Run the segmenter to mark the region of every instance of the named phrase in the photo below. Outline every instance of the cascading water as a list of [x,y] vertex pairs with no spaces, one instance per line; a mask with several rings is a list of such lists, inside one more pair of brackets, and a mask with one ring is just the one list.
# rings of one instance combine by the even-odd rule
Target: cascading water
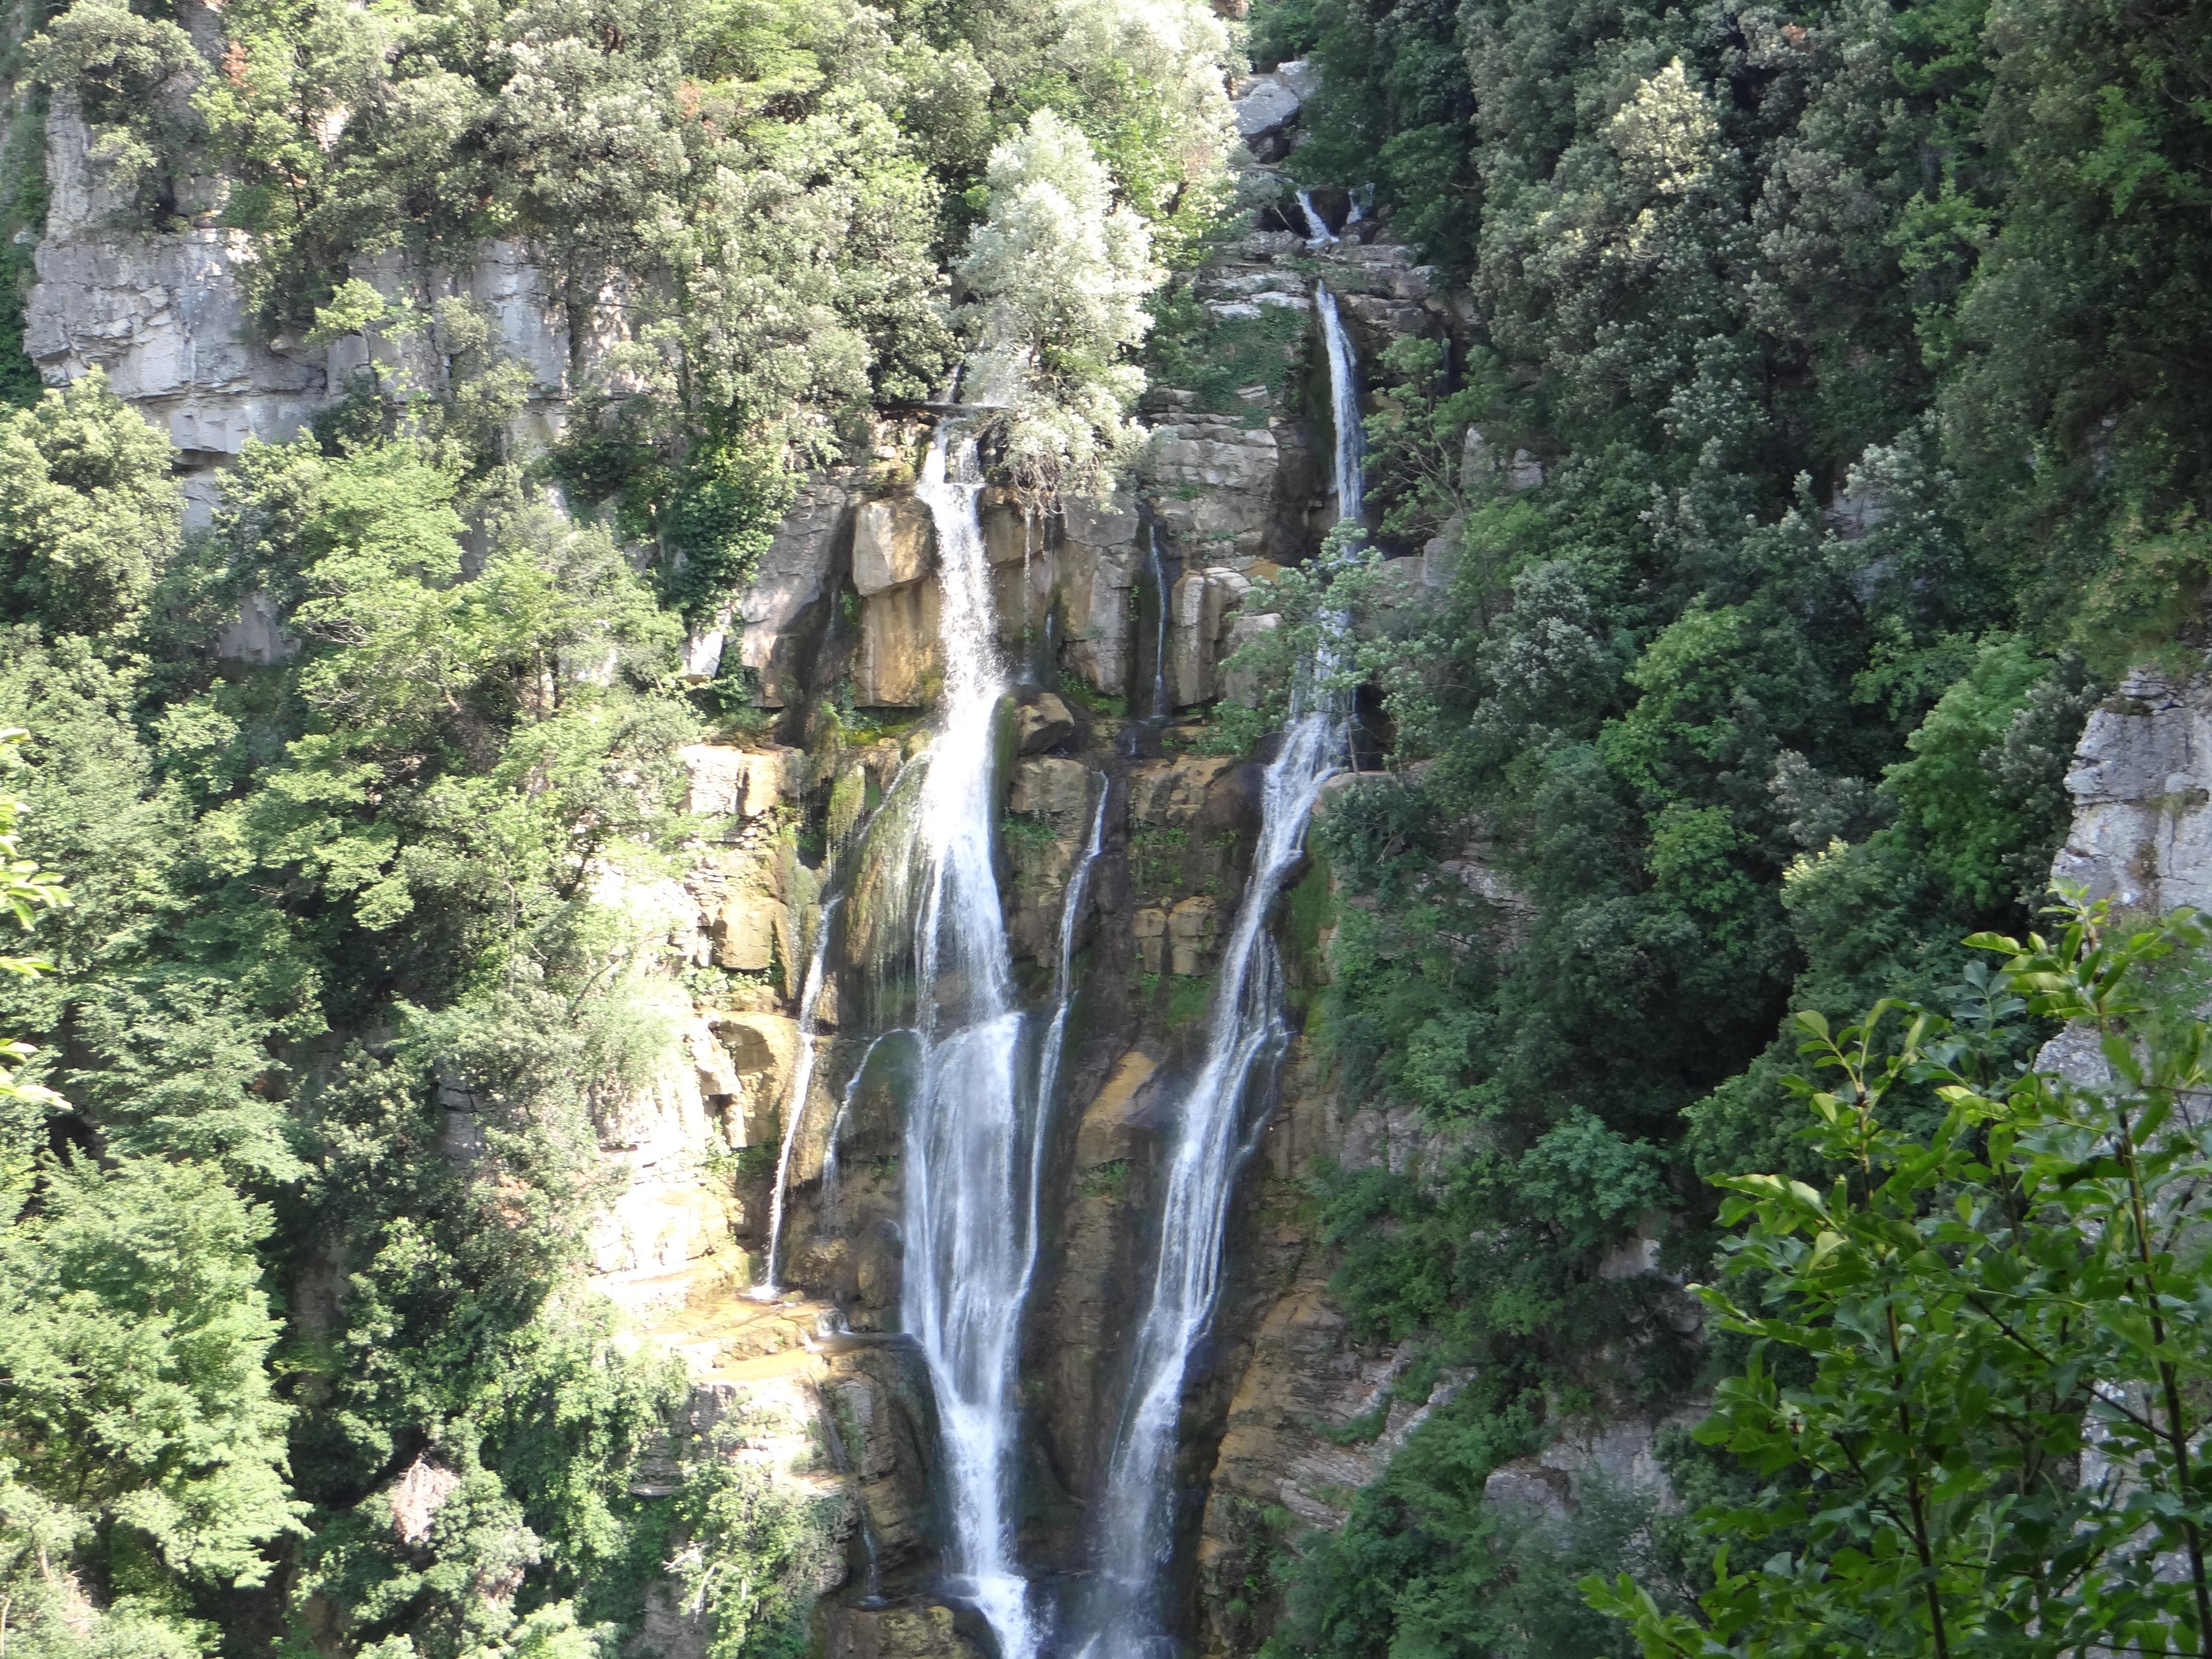
[[868,1076],[870,1065],[881,1045],[894,1039],[919,1040],[919,1033],[909,1028],[898,1028],[881,1033],[871,1042],[849,1076],[826,1136],[819,1188],[821,1212],[824,1226],[834,1230],[842,1224],[839,1215],[842,1160],[840,1149],[855,1097]]
[[[1029,1228],[1032,1241],[1042,1236],[1038,1205],[1042,1185],[1048,1124],[1057,1097],[1067,1024],[1073,1001],[1073,961],[1075,939],[1087,900],[1091,871],[1103,845],[1109,784],[1101,777],[1095,785],[1096,793],[1089,832],[1076,863],[1071,868],[1064,891],[1054,987],[1054,1012],[1040,1050],[1035,1092],[1036,1121],[1032,1135]],[[1025,1300],[1031,1279],[1025,1275],[1022,1298]],[[1030,1259],[1031,1276],[1036,1261],[1034,1248]]]
[[826,905],[817,923],[816,940],[803,986],[798,1023],[799,1045],[789,1095],[784,1107],[784,1121],[772,1195],[769,1233],[763,1277],[755,1293],[761,1300],[774,1300],[780,1293],[777,1275],[787,1197],[790,1164],[799,1127],[805,1113],[816,1066],[817,1015],[824,982],[832,923],[841,896]]
[[972,442],[961,444],[957,471],[941,428],[915,494],[932,511],[939,541],[944,692],[908,833],[922,884],[915,938],[920,1075],[907,1105],[903,1157],[907,1233],[902,1320],[926,1356],[937,1395],[952,1524],[946,1563],[956,1591],[972,1600],[994,1631],[1003,1659],[1030,1659],[1038,1638],[1026,1584],[1015,1565],[1013,1502],[1017,1421],[1016,1376],[1023,1293],[1035,1267],[1033,1113],[1024,1113],[1022,1017],[1013,1002],[1010,951],[993,857],[998,735],[1006,684],[997,651],[988,571],[978,516]]
[[1151,580],[1156,599],[1156,610],[1152,698],[1147,715],[1155,720],[1164,720],[1172,713],[1168,699],[1165,663],[1170,595],[1165,578],[1165,566],[1161,556],[1158,529],[1156,520],[1147,525],[1146,573]]
[[1339,239],[1330,230],[1311,198],[1310,191],[1302,188],[1296,192],[1296,199],[1309,227],[1308,243],[1310,246],[1318,246],[1336,242]]
[[[1270,1075],[1287,1042],[1279,959],[1264,926],[1270,908],[1301,855],[1305,827],[1322,783],[1336,768],[1340,750],[1339,714],[1311,688],[1296,693],[1279,752],[1265,771],[1261,832],[1249,878],[1224,951],[1200,1069],[1180,1105],[1159,1211],[1163,1232],[1103,1505],[1085,1659],[1146,1659],[1171,1650],[1164,1593],[1173,1575],[1175,1443],[1190,1357],[1217,1309],[1229,1203],[1237,1173],[1253,1144],[1245,1125],[1255,1083]],[[1355,357],[1331,294],[1318,291],[1338,436],[1334,461],[1340,523],[1362,520],[1364,486]],[[1334,665],[1326,643],[1308,677],[1316,685]]]
[[1316,303],[1322,325],[1330,376],[1332,417],[1334,428],[1334,476],[1340,521],[1358,526],[1364,518],[1364,439],[1358,397],[1356,354],[1342,324],[1336,296],[1325,286],[1316,286]]

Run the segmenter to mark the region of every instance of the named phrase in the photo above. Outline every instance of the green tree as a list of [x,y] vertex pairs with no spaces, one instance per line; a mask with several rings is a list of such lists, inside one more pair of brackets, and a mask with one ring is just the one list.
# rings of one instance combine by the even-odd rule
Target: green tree
[[[46,1107],[61,1103],[58,1093],[25,1076],[25,1066],[38,1054],[32,1044],[0,1037],[0,1205],[18,1205],[32,1170]],[[0,791],[0,907],[19,930],[30,930],[41,913],[66,906],[69,897],[59,877],[19,854],[26,803],[11,793]],[[0,728],[0,775],[21,767],[20,746],[29,733],[21,728]],[[41,958],[0,953],[0,974],[28,978],[51,969],[52,963]]]
[[[1699,1290],[1723,1328],[1751,1340],[1747,1369],[1724,1383],[1698,1437],[1740,1457],[1763,1486],[1752,1502],[1708,1508],[1698,1521],[1717,1551],[1699,1616],[1663,1611],[1630,1580],[1584,1582],[1592,1602],[1632,1620],[1648,1655],[2197,1652],[2212,1620],[2204,1544],[2212,1514],[2200,1449],[2209,1369],[2204,1265],[2197,1244],[2212,1133],[2197,1104],[2206,1081],[2208,1026],[2198,1016],[2207,933],[2192,916],[2123,927],[2104,902],[2064,913],[2053,937],[1972,939],[2004,964],[1957,1021],[1880,1004],[1863,1023],[1833,1032],[1818,1014],[1801,1014],[1805,1054],[1833,1079],[1794,1084],[1813,1109],[1812,1138],[1832,1179],[1827,1189],[1767,1174],[1725,1177],[1724,1224],[1749,1224],[1727,1243],[1726,1285]],[[2024,1012],[2069,1026],[2067,1062],[2024,1072],[1990,1064],[1990,1026]],[[1899,1127],[1940,1113],[1931,1133]]]
[[1137,438],[1124,416],[1145,383],[1142,372],[1125,358],[1151,325],[1142,301],[1161,275],[1152,261],[1150,228],[1133,207],[1112,201],[1112,179],[1082,131],[1047,108],[993,152],[988,174],[989,214],[973,233],[958,270],[975,297],[966,321],[974,341],[965,394],[974,401],[1012,405],[1005,423],[1003,462],[1018,486],[1048,501],[1065,491],[1103,492],[1115,470],[1128,459]]
[[36,622],[49,633],[108,634],[131,625],[155,580],[177,549],[181,526],[181,498],[170,475],[168,441],[108,390],[104,375],[95,370],[60,390],[50,390],[29,408],[0,411],[0,575],[19,617]]
[[[210,1165],[130,1158],[104,1166],[82,1154],[43,1168],[37,1201],[0,1235],[0,1529],[1,1594],[24,1606],[16,1620],[66,1651],[66,1632],[99,1624],[115,1638],[198,1643],[188,1617],[195,1586],[258,1586],[273,1569],[268,1547],[301,1528],[303,1508],[289,1493],[286,1431],[292,1409],[274,1397],[268,1361],[280,1329],[269,1308],[255,1248],[269,1230],[266,1212],[241,1200]],[[108,1607],[84,1604],[81,1577]]]

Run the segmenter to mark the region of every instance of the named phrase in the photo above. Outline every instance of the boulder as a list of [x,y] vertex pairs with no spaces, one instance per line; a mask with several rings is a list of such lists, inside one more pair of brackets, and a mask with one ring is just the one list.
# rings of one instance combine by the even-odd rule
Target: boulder
[[1021,707],[1018,714],[1018,744],[1021,753],[1030,755],[1055,746],[1074,735],[1074,721],[1065,702],[1058,696],[1047,691]]
[[919,580],[928,570],[935,549],[934,523],[927,506],[911,496],[864,503],[855,513],[852,571],[854,588],[864,598]]
[[1310,100],[1319,89],[1321,77],[1319,69],[1309,59],[1301,58],[1285,61],[1277,65],[1273,74],[1300,100]]
[[917,708],[926,705],[938,666],[939,589],[934,580],[922,580],[878,592],[863,600],[860,643],[853,675],[854,703],[863,707]]
[[1044,757],[1022,759],[1015,768],[1009,803],[1010,810],[1022,813],[1050,817],[1064,830],[1082,822],[1090,805],[1091,771],[1080,763],[1071,759]]
[[766,812],[775,805],[787,767],[786,751],[748,751],[716,744],[690,744],[678,750],[689,778],[685,811],[696,814],[753,818]]
[[1263,75],[1250,78],[1231,106],[1238,135],[1258,159],[1264,161],[1279,160],[1289,149],[1287,130],[1297,120],[1303,104],[1298,94],[1277,76]]
[[806,623],[827,598],[840,532],[846,524],[852,491],[839,477],[831,477],[811,481],[798,493],[734,610],[734,622],[742,625],[738,661],[760,675],[760,700],[765,707],[780,708],[799,698],[814,653],[815,634]]

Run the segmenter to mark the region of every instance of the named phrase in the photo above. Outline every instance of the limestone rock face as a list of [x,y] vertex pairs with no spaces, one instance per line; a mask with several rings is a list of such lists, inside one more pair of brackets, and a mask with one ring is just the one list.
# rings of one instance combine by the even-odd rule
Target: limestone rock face
[[1235,763],[1224,757],[1184,756],[1170,760],[1146,763],[1131,769],[1129,787],[1131,816],[1135,822],[1149,825],[1187,829],[1195,823],[1209,799]]
[[1231,568],[1211,568],[1187,574],[1174,585],[1170,610],[1166,670],[1170,704],[1179,708],[1212,701],[1219,691],[1216,670],[1230,634],[1231,617],[1252,584]]
[[2137,669],[2123,682],[2115,697],[2090,715],[2065,783],[2076,801],[2073,824],[2053,866],[2053,878],[2087,885],[2092,898],[2111,897],[2120,908],[2159,915],[2183,906],[2212,908],[2212,678],[2177,684],[2159,670]]
[[1577,1507],[1594,1481],[1615,1491],[1638,1491],[1653,1495],[1663,1510],[1679,1507],[1656,1449],[1656,1432],[1667,1425],[1694,1424],[1705,1413],[1702,1407],[1660,1423],[1636,1418],[1577,1418],[1563,1424],[1555,1440],[1541,1452],[1506,1463],[1492,1472],[1485,1483],[1486,1502],[1523,1522],[1559,1520]]
[[787,766],[785,751],[763,752],[741,750],[720,745],[692,744],[678,750],[690,779],[685,811],[697,814],[754,818],[770,810],[778,798]]
[[1139,518],[1133,497],[1125,489],[1098,499],[1071,496],[1062,505],[1066,538],[1097,547],[1116,546],[1134,542],[1139,528]]
[[218,659],[254,665],[270,665],[291,659],[301,649],[300,641],[284,628],[275,601],[264,592],[255,591],[241,598],[238,618],[217,631],[215,650]]
[[1012,811],[1052,817],[1060,825],[1071,827],[1083,818],[1090,802],[1091,773],[1081,763],[1072,760],[1042,757],[1021,760],[1015,769],[1008,805]]
[[[247,234],[206,226],[174,233],[117,234],[106,223],[121,205],[100,184],[86,125],[67,99],[56,98],[46,118],[47,166],[52,193],[45,235],[33,253],[37,280],[26,301],[24,348],[49,384],[62,384],[96,368],[106,370],[113,390],[171,438],[187,468],[201,472],[239,452],[249,436],[274,442],[289,437],[328,397],[323,353],[297,347],[282,352],[264,343],[253,326],[238,274],[252,255]],[[204,485],[190,494],[195,518],[203,522],[215,496]]]
[[[246,299],[240,273],[254,256],[247,233],[218,228],[210,211],[181,231],[117,233],[112,219],[122,204],[104,185],[83,120],[68,99],[56,98],[47,117],[47,169],[52,192],[44,236],[33,254],[37,280],[26,301],[25,347],[49,385],[66,382],[97,367],[106,371],[113,389],[173,441],[185,471],[189,523],[204,523],[219,493],[213,470],[238,453],[249,437],[276,442],[290,437],[360,369],[416,353],[405,365],[422,385],[442,385],[443,365],[428,337],[374,347],[357,335],[318,348],[293,338],[265,339]],[[417,300],[467,297],[491,317],[503,356],[530,368],[531,401],[517,422],[517,438],[540,442],[557,434],[565,417],[572,354],[566,312],[527,248],[495,240],[483,244],[472,265],[455,272],[407,264],[396,253],[365,264],[364,272],[382,291]],[[620,295],[610,295],[608,311],[581,344],[587,360],[621,334]]]
[[1246,562],[1269,555],[1279,474],[1283,471],[1284,448],[1272,427],[1247,428],[1234,416],[1188,415],[1158,427],[1141,467],[1159,522],[1188,565],[1220,562],[1224,551]]
[[1058,551],[1055,596],[1063,641],[1062,659],[1068,671],[1097,690],[1113,696],[1123,694],[1132,669],[1128,619],[1141,558],[1132,542],[1098,545],[1071,538]]
[[841,1605],[831,1609],[826,1624],[825,1659],[985,1659],[981,1649],[957,1629],[954,1612],[941,1602],[917,1601],[877,1607]]
[[918,708],[925,705],[939,668],[939,589],[933,579],[883,590],[863,600],[859,650],[853,674],[854,702],[862,707]]
[[825,619],[843,536],[849,526],[852,491],[847,481],[835,476],[815,480],[802,489],[762,557],[753,579],[735,607],[734,620],[742,626],[739,663],[761,675],[761,700],[766,707],[781,708],[805,695],[807,670],[821,633],[818,620]]
[[935,529],[928,507],[911,496],[865,503],[855,512],[852,576],[855,591],[865,599],[890,588],[919,580],[929,568],[934,555]]
[[1216,902],[1210,896],[1198,895],[1180,901],[1167,915],[1168,969],[1177,975],[1195,976],[1209,971],[1213,964],[1215,935],[1218,919]]
[[1158,1058],[1143,1048],[1131,1048],[1116,1061],[1102,1088],[1083,1109],[1076,1138],[1073,1184],[1062,1224],[1064,1263],[1054,1285],[1048,1323],[1055,1339],[1045,1358],[1042,1375],[1049,1398],[1057,1464],[1071,1491],[1082,1495],[1098,1490],[1113,1430],[1109,1357],[1122,1352],[1137,1315],[1129,1293],[1135,1261],[1132,1216],[1139,1212],[1157,1132],[1146,1115],[1155,1104]]

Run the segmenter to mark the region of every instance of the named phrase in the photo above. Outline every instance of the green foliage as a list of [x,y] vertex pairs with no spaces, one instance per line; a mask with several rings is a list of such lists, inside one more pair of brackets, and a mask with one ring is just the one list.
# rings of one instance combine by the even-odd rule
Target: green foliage
[[[197,1653],[208,1635],[190,1616],[198,1587],[257,1587],[270,1572],[270,1547],[304,1528],[287,1479],[289,1407],[275,1397],[268,1361],[277,1336],[254,1248],[269,1229],[266,1212],[241,1200],[211,1165],[128,1158],[103,1168],[84,1157],[42,1168],[37,1200],[0,1233],[0,1366],[9,1380],[0,1402],[0,1595],[11,1607],[11,1637],[32,1652]],[[86,1603],[72,1570],[88,1570],[120,1595],[104,1608]]]
[[836,1553],[834,1521],[842,1499],[802,1499],[771,1483],[760,1469],[737,1455],[767,1425],[742,1420],[724,1426],[722,1439],[687,1468],[687,1482],[677,1504],[681,1523],[692,1542],[678,1561],[678,1575],[687,1598],[712,1609],[711,1659],[794,1659],[808,1647],[805,1618],[812,1585]]
[[1113,178],[1081,131],[1047,106],[993,151],[987,176],[986,216],[975,228],[957,271],[975,298],[965,320],[974,343],[967,375],[970,401],[1012,404],[999,423],[1002,462],[1017,487],[1051,503],[1065,490],[1095,496],[1107,492],[1115,471],[1132,459],[1139,435],[1123,418],[1145,379],[1125,358],[1151,326],[1143,301],[1162,275],[1152,262],[1150,228],[1133,207],[1112,202]]
[[[1321,617],[1349,617],[1348,678],[1381,693],[1397,784],[1344,793],[1315,833],[1344,894],[1317,1023],[1354,1098],[1416,1105],[1445,1142],[1417,1173],[1328,1176],[1322,1212],[1345,1254],[1338,1288],[1364,1332],[1424,1341],[1435,1354],[1526,1357],[1554,1398],[1662,1397],[1690,1373],[1662,1341],[1640,1349],[1595,1311],[1596,1251],[1671,1211],[1668,1249],[1693,1263],[1711,1236],[1688,1176],[1759,1168],[1802,1177],[1817,1159],[1778,1109],[1796,1038],[1775,1033],[1786,1008],[1842,1017],[1890,995],[1978,1008],[1984,1053],[2018,1065],[2030,1043],[1956,942],[1976,927],[2022,928],[2068,821],[2067,758],[2100,690],[2146,657],[2185,666],[2201,645],[2202,380],[2154,343],[2182,336],[2203,225],[2189,210],[2209,118],[2197,83],[2206,21],[2189,7],[1921,0],[1780,13],[1552,0],[1282,0],[1255,8],[1255,58],[1312,57],[1322,80],[1291,168],[1306,184],[1375,186],[1374,211],[1473,301],[1473,337],[1395,343],[1364,366],[1376,550],[1457,565],[1447,604],[1404,604],[1367,562],[1316,566],[1246,600],[1285,620],[1237,664],[1255,707],[1218,721],[1248,742],[1274,720]],[[1520,1204],[1525,1161],[1556,1143],[1583,1173],[1636,1170],[1644,1209],[1601,1202],[1602,1177]],[[1300,1650],[1353,1638],[1379,1653],[1401,1628],[1374,1613],[1285,1628]],[[1438,1541],[1376,1569],[1389,1583],[1429,1583],[1455,1555]]]
[[[1910,1008],[1901,1036],[1885,1027],[1892,1003],[1834,1034],[1819,1014],[1801,1014],[1804,1053],[1833,1083],[1797,1081],[1829,1189],[1766,1174],[1726,1176],[1723,1224],[1750,1224],[1728,1243],[1724,1285],[1699,1291],[1725,1328],[1753,1340],[1746,1370],[1723,1383],[1699,1438],[1727,1448],[1765,1484],[1751,1502],[1704,1510],[1698,1527],[1717,1549],[1701,1620],[1661,1611],[1626,1577],[1584,1584],[1593,1603],[1632,1620],[1647,1654],[2072,1652],[2090,1645],[2190,1651],[2212,1622],[2197,1460],[2205,1346],[2195,1327],[2205,1269],[2191,1243],[2208,1144],[2189,1104],[2203,1074],[2203,928],[2189,917],[2124,930],[2104,903],[2064,913],[2052,938],[1978,935],[1968,943],[2002,958],[1987,1012],[2073,1023],[2083,1059],[2065,1072],[2013,1070],[1978,1030]],[[1942,1118],[1924,1136],[1893,1126],[1905,1097],[1933,1095]]]
[[168,445],[141,417],[108,393],[104,377],[95,370],[63,390],[47,392],[30,408],[0,411],[0,571],[15,616],[55,631],[100,635],[128,629],[178,545],[182,501],[169,476]]
[[1646,1495],[1586,1480],[1577,1509],[1559,1521],[1490,1510],[1480,1503],[1484,1481],[1497,1466],[1539,1448],[1544,1437],[1534,1396],[1517,1397],[1477,1382],[1459,1391],[1410,1437],[1381,1480],[1349,1497],[1351,1515],[1340,1532],[1306,1534],[1288,1564],[1285,1629],[1261,1650],[1270,1656],[1312,1652],[1358,1659],[1386,1654],[1416,1654],[1442,1659],[1544,1659],[1560,1653],[1626,1657],[1626,1634],[1578,1604],[1572,1587],[1591,1565],[1630,1560],[1645,1567],[1674,1565],[1673,1541]]
[[[1215,318],[1186,285],[1167,290],[1155,306],[1155,326],[1145,342],[1144,360],[1149,377],[1162,384],[1194,392],[1193,410],[1212,413],[1246,413],[1255,424],[1264,423],[1267,405],[1281,406],[1286,400],[1292,371],[1310,325],[1298,311],[1286,307],[1267,307],[1255,318]],[[1256,385],[1267,390],[1269,402],[1255,406],[1237,395]]]

